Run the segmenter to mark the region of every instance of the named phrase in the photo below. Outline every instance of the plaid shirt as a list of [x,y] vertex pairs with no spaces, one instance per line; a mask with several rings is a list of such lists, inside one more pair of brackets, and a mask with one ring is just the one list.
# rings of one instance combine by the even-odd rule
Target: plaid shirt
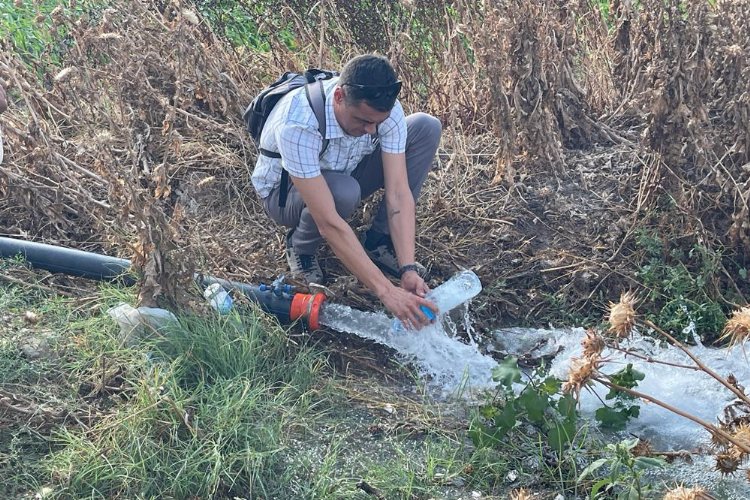
[[292,177],[311,178],[321,175],[321,169],[351,174],[361,160],[374,151],[379,144],[384,153],[404,153],[406,143],[406,124],[402,105],[397,101],[388,118],[378,126],[376,135],[366,134],[360,137],[348,136],[339,125],[333,112],[333,93],[339,78],[323,81],[325,93],[326,134],[329,144],[323,156],[319,157],[323,142],[319,132],[318,122],[306,98],[304,87],[294,90],[282,98],[274,107],[264,126],[260,142],[261,147],[270,151],[276,151],[283,155],[281,159],[272,158],[259,154],[251,180],[260,197],[265,199],[280,182],[282,168],[286,169]]

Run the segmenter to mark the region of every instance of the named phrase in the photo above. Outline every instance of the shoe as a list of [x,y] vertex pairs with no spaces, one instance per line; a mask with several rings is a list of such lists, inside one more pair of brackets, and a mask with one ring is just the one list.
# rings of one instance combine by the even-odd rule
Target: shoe
[[[371,259],[380,269],[394,277],[401,278],[399,273],[400,267],[390,235],[370,232],[362,234],[360,240],[367,254]],[[417,271],[419,275],[424,277],[427,269],[419,263],[415,263],[417,267]]]
[[315,255],[310,255],[300,254],[295,251],[291,242],[291,236],[294,231],[290,231],[287,236],[286,241],[286,257],[292,274],[302,277],[309,283],[324,284],[324,275],[321,267]]

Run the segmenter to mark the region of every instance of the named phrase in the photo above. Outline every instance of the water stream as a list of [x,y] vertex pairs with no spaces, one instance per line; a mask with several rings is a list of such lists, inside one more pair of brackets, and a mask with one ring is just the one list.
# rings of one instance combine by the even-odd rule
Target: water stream
[[[468,394],[465,390],[493,389],[492,370],[498,364],[493,358],[481,352],[473,339],[468,344],[458,338],[457,327],[449,317],[419,331],[395,332],[391,318],[384,313],[359,311],[339,304],[327,303],[321,313],[321,323],[335,330],[354,334],[393,348],[403,360],[414,364],[434,395]],[[621,352],[605,350],[602,356],[609,360],[603,369],[603,373],[613,373],[631,363],[646,376],[637,389],[710,422],[723,415],[724,408],[733,401],[732,395],[716,381],[700,372],[652,363],[631,357],[626,358]],[[586,330],[579,328],[545,330],[541,329],[513,328],[495,331],[491,348],[511,355],[549,358],[550,375],[566,380],[571,358],[582,354],[581,342]],[[708,450],[709,434],[699,426],[656,405],[640,402],[640,417],[630,422],[625,432],[609,436],[607,440],[616,441],[634,435],[650,440],[657,451]],[[678,463],[657,473],[660,480],[703,486],[719,498],[738,499],[750,498],[750,488],[742,473],[724,478],[713,468],[713,457],[696,455],[693,464]],[[750,382],[750,365],[742,346],[731,349],[714,349],[699,345],[692,348],[693,353],[723,377],[732,372],[743,386]],[[631,348],[646,356],[676,364],[692,365],[691,360],[680,350],[649,337],[636,334],[621,345],[625,348]],[[594,423],[594,411],[600,407],[607,390],[601,386],[582,392],[580,406],[581,415]],[[464,331],[473,332],[466,305],[460,318]]]
[[[625,355],[621,352],[605,349],[601,356],[609,361],[602,367],[602,372],[611,374],[632,363],[635,369],[645,374],[645,379],[639,382],[636,389],[713,424],[722,416],[725,407],[734,401],[733,395],[714,379],[701,372],[655,363]],[[710,436],[702,427],[659,406],[641,401],[639,418],[630,421],[625,431],[608,437],[609,442],[636,436],[650,441],[657,451],[686,451],[709,450]],[[496,347],[509,354],[520,356],[531,352],[536,356],[554,356],[550,366],[550,374],[562,380],[567,378],[571,357],[582,355],[581,341],[586,333],[582,328],[548,330],[540,329],[512,328],[494,332]],[[692,465],[678,461],[658,474],[660,479],[702,486],[720,499],[750,499],[750,486],[744,477],[744,471],[740,470],[734,476],[724,477],[714,469],[714,460],[711,456],[695,454]],[[731,349],[716,349],[700,345],[691,347],[690,351],[722,377],[733,373],[744,387],[750,381],[750,364],[741,345]],[[689,357],[679,349],[650,337],[637,334],[623,342],[620,347],[634,350],[647,357],[670,363],[695,366]],[[581,392],[580,409],[582,415],[594,423],[594,413],[609,390],[598,384]]]
[[[429,386],[444,395],[452,393],[463,388],[492,388],[492,370],[497,364],[493,358],[481,353],[475,343],[467,344],[456,338],[456,329],[450,320],[443,322],[439,321],[417,331],[394,331],[392,319],[383,313],[360,311],[340,304],[326,303],[321,310],[320,323],[338,331],[351,333],[387,346],[397,351],[404,361],[409,362],[416,366],[421,376],[429,382]],[[468,322],[468,307],[464,306],[464,317]]]

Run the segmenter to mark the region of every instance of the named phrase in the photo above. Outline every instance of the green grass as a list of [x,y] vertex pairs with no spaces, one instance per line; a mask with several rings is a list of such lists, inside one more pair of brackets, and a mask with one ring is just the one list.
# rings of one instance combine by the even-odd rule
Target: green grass
[[[283,453],[289,440],[324,414],[315,410],[314,402],[325,387],[317,378],[323,363],[313,350],[294,348],[288,344],[283,330],[264,317],[253,313],[246,316],[181,317],[179,323],[140,345],[128,354],[124,348],[112,351],[105,346],[98,359],[108,359],[107,365],[123,363],[134,386],[128,400],[116,406],[116,411],[85,432],[75,429],[62,429],[53,440],[62,449],[47,459],[52,477],[61,477],[61,495],[73,497],[184,497],[195,494],[199,497],[243,495],[268,497],[283,496],[285,487]],[[93,362],[88,370],[80,364],[81,373],[94,375],[103,361]]]
[[54,66],[58,66],[67,47],[65,42],[67,33],[64,29],[59,27],[51,16],[52,12],[59,8],[59,14],[67,16],[80,17],[96,15],[107,7],[108,2],[100,0],[78,0],[72,8],[68,2],[62,2],[58,0],[24,0],[17,5],[14,0],[0,1],[0,39],[7,40],[14,51],[30,64],[45,64],[50,63]]
[[[234,498],[370,498],[358,485],[363,480],[377,488],[386,498],[440,498],[445,490],[463,491],[456,484],[479,484],[491,488],[482,475],[474,478],[462,471],[471,462],[472,450],[462,433],[431,427],[414,435],[398,431],[372,433],[371,424],[389,423],[395,418],[345,399],[345,388],[327,367],[326,353],[309,346],[294,344],[275,320],[251,308],[228,316],[181,316],[178,325],[152,333],[134,345],[127,345],[120,337],[118,326],[105,312],[120,301],[133,302],[134,290],[104,286],[84,301],[58,298],[30,285],[22,287],[0,283],[0,303],[3,313],[12,318],[0,350],[0,390],[15,390],[31,398],[42,409],[54,404],[65,408],[87,425],[77,425],[73,416],[62,425],[43,426],[14,414],[0,440],[0,479],[0,496],[11,498],[48,489],[53,498]],[[47,360],[29,360],[19,353],[16,339],[48,331],[55,355]],[[40,322],[29,326],[21,319],[27,309],[38,313]],[[436,414],[427,403],[421,411],[434,420]],[[407,418],[421,420],[421,413]]]

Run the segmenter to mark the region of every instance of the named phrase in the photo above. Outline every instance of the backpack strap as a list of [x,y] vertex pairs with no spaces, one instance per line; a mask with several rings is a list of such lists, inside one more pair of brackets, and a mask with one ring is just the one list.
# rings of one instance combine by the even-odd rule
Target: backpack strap
[[[326,151],[329,141],[326,136],[325,92],[322,80],[317,80],[317,86],[320,92],[311,91],[311,86],[316,85],[315,83],[309,83],[305,85],[305,91],[308,102],[318,122],[319,129],[322,139],[322,146],[320,156]],[[285,207],[288,194],[289,185],[288,172],[282,168],[279,190],[279,207]],[[276,158],[281,158],[281,154],[261,149],[261,154]]]

